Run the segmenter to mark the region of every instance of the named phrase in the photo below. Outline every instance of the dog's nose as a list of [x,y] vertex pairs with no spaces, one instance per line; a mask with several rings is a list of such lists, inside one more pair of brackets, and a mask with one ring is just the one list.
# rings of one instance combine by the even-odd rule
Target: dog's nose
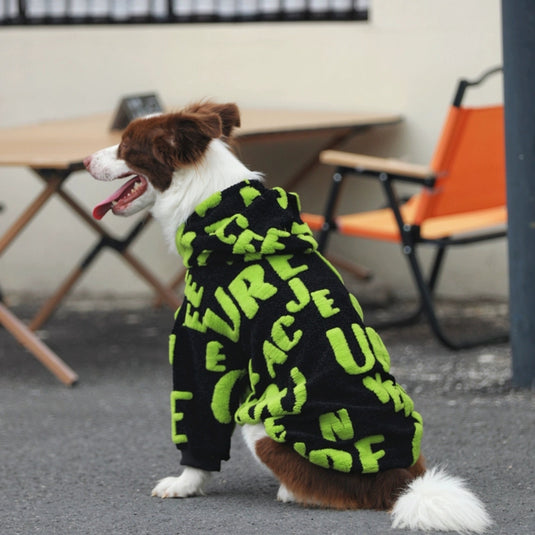
[[92,157],[93,156],[88,156],[83,160],[83,164],[86,169],[89,170],[89,167],[91,163]]

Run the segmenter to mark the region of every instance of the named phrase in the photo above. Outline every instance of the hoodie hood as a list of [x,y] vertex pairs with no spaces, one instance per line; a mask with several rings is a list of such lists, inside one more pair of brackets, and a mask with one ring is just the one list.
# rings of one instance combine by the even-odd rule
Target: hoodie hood
[[311,253],[317,249],[317,244],[309,228],[300,218],[300,205],[298,195],[289,193],[278,187],[267,189],[258,181],[244,181],[210,197],[197,206],[196,210],[178,230],[176,236],[176,244],[178,252],[187,268],[210,265],[252,261],[268,255],[280,254]]

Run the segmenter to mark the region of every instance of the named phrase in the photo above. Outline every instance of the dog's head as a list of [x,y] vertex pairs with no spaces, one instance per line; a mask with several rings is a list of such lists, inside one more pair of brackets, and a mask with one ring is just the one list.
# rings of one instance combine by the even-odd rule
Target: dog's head
[[179,112],[152,116],[135,120],[128,125],[122,136],[120,144],[98,151],[84,160],[85,167],[95,179],[105,181],[120,179],[129,179],[117,191],[94,208],[93,214],[96,219],[100,219],[111,209],[115,215],[131,215],[154,204],[156,196],[169,188],[174,174],[177,170],[196,165],[202,158],[211,140],[222,137],[229,138],[234,128],[240,125],[239,110],[235,104],[216,104],[209,101],[191,105]]

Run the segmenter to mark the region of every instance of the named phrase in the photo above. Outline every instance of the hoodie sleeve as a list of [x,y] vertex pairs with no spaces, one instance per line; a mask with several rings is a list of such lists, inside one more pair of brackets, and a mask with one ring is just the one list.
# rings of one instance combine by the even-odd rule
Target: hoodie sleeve
[[185,300],[175,321],[175,325],[170,338],[170,359],[173,369],[173,390],[170,396],[172,428],[172,440],[182,453],[181,464],[211,471],[219,471],[221,461],[229,459],[231,437],[234,427],[234,413],[239,405],[242,380],[246,375],[246,370],[237,364],[244,359],[237,358],[235,344],[228,344],[223,337],[192,328],[186,324],[196,321],[196,317],[187,317],[191,312],[190,302]]

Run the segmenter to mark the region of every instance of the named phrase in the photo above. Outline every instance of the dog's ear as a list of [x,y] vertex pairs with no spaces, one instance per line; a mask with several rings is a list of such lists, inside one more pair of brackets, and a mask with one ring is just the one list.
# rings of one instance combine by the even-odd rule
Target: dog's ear
[[174,168],[193,163],[200,160],[211,140],[222,136],[222,119],[217,113],[176,113],[169,116],[167,121],[161,132],[153,139],[153,154],[156,159],[169,167]]
[[221,116],[223,136],[230,137],[234,128],[241,125],[240,117],[240,113],[237,105],[233,103],[228,103],[224,104],[215,104],[213,110]]
[[220,116],[216,113],[199,113],[194,115],[192,119],[195,123],[195,127],[199,132],[199,133],[208,137],[212,139],[221,137],[223,130],[222,120]]
[[230,137],[234,128],[241,126],[239,107],[234,103],[228,103],[220,104],[209,101],[204,101],[189,105],[185,110],[192,113],[207,114],[217,113],[221,119],[223,136]]

